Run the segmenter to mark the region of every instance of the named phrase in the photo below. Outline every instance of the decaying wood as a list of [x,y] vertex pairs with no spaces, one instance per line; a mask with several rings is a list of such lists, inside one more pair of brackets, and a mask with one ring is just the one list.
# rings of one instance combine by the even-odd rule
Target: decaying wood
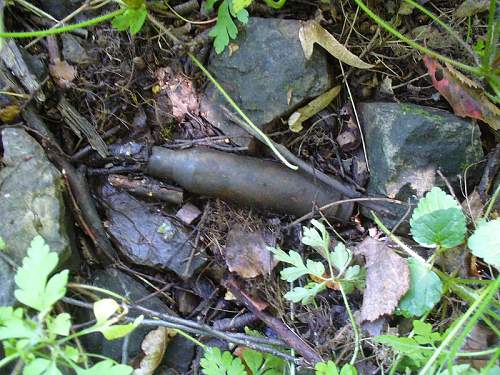
[[146,198],[150,198],[176,204],[181,204],[183,201],[183,192],[181,189],[163,184],[149,177],[144,177],[137,179],[131,179],[126,176],[114,174],[108,176],[109,183],[116,188],[125,190],[134,195]]
[[107,146],[101,137],[97,132],[94,125],[93,125],[84,117],[62,96],[57,106],[57,107],[66,123],[78,137],[84,136],[92,147],[94,149],[103,157],[107,157]]
[[37,101],[42,102],[46,99],[44,94],[40,89],[41,85],[36,76],[32,73],[24,60],[20,50],[16,44],[12,39],[7,39],[4,43],[2,50],[0,54],[0,58],[8,69],[9,68],[13,75],[17,77],[21,83],[26,89]]

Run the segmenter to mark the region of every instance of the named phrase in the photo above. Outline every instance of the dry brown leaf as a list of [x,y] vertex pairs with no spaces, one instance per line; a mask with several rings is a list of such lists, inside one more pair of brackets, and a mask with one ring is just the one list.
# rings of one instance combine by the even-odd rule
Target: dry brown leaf
[[475,222],[481,218],[483,213],[484,205],[476,188],[472,193],[468,195],[461,205],[463,210],[467,213],[470,218]]
[[326,30],[316,21],[311,20],[311,21],[304,22],[299,31],[299,38],[306,58],[309,59],[313,52],[314,43],[318,44],[326,50],[333,56],[339,60],[349,65],[362,69],[368,69],[373,67],[373,65],[364,62],[355,55],[350,52],[346,47],[339,42]]
[[333,99],[338,95],[342,87],[339,85],[320,95],[301,108],[296,111],[289,117],[288,122],[289,127],[291,131],[296,132],[300,132],[303,128],[303,122],[310,118],[328,106]]
[[245,230],[240,226],[236,226],[228,233],[226,245],[224,252],[225,261],[230,271],[235,272],[243,278],[253,278],[260,275],[269,274],[276,264],[269,250],[261,232],[249,232]]
[[77,73],[77,69],[73,66],[68,63],[57,58],[54,63],[49,65],[49,71],[51,75],[59,87],[66,88],[70,86],[72,81],[76,78]]
[[178,120],[182,120],[187,113],[196,113],[199,109],[199,102],[191,80],[181,74],[176,74],[171,71],[171,69],[165,68],[159,68],[156,72],[156,78],[158,79],[158,83],[162,93],[166,94],[169,98],[172,106],[172,113]]
[[148,333],[145,337],[141,345],[141,348],[145,356],[140,363],[140,367],[134,370],[133,375],[153,375],[156,369],[160,364],[162,360],[169,342],[176,333],[173,329],[169,329],[164,327],[158,327],[158,328]]
[[364,256],[366,261],[367,274],[366,281],[366,288],[364,294],[361,310],[361,321],[373,321],[384,315],[393,313],[401,297],[406,293],[409,288],[409,268],[405,259],[398,255],[385,244],[367,236],[354,250],[355,254]]
[[[460,351],[467,352],[482,351],[486,350],[492,346],[490,345],[494,345],[497,338],[494,332],[490,328],[483,325],[478,322],[472,329],[468,336],[466,337],[463,345]],[[460,361],[462,363],[470,363],[475,369],[479,370],[485,367],[488,361],[487,359],[483,358],[477,358],[472,357],[472,358],[465,359],[465,358]]]

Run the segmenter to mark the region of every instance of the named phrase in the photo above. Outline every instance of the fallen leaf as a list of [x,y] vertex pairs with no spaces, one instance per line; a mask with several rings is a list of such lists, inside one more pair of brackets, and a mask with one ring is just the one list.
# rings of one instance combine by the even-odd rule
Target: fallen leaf
[[289,127],[291,131],[296,132],[300,132],[303,128],[303,122],[310,118],[328,106],[331,102],[339,93],[341,89],[341,85],[335,87],[320,95],[301,108],[296,111],[289,117],[288,122]]
[[162,360],[169,342],[176,333],[173,329],[168,329],[164,327],[158,327],[158,328],[148,333],[145,337],[141,345],[141,349],[146,356],[141,360],[139,368],[134,370],[133,375],[153,375],[156,369],[160,364]]
[[469,17],[474,15],[485,11],[489,9],[490,4],[490,0],[466,0],[456,9],[455,13],[455,17],[458,18]]
[[172,107],[172,114],[178,121],[182,120],[187,113],[196,113],[199,109],[199,102],[191,80],[181,74],[173,73],[171,69],[165,68],[159,68],[155,74],[162,93],[166,94],[170,100]]
[[299,31],[299,38],[306,58],[308,59],[312,56],[314,44],[317,43],[326,50],[333,56],[339,60],[349,65],[362,69],[368,69],[373,67],[373,65],[364,62],[355,55],[350,52],[346,47],[339,42],[326,30],[316,21],[311,20],[311,21],[304,22]]
[[356,125],[352,117],[350,117],[347,122],[347,125],[337,137],[336,140],[341,149],[346,152],[352,151],[358,148],[361,141],[358,127]]
[[361,321],[373,321],[386,314],[392,314],[397,306],[399,301],[409,288],[410,283],[409,274],[409,268],[406,260],[398,255],[385,244],[367,236],[354,250],[355,254],[364,256],[366,261],[367,274],[366,281],[366,287],[360,314]]
[[461,205],[464,212],[475,222],[481,218],[483,213],[484,205],[476,188],[472,193],[468,195]]
[[451,73],[449,69],[445,68],[436,61],[427,56],[424,56],[424,62],[432,79],[433,85],[449,103],[453,109],[455,114],[462,117],[467,117],[477,119],[485,122],[490,125],[493,129],[500,130],[500,110],[492,103],[487,98],[480,89],[471,86],[469,80],[464,78],[461,74],[459,79],[456,71]]
[[227,266],[231,272],[235,272],[244,278],[253,278],[257,276],[270,273],[277,263],[273,259],[272,254],[266,247],[274,244],[267,244],[261,232],[250,232],[244,229],[240,226],[236,226],[229,231],[227,238],[227,244],[224,251],[224,255]]
[[[490,328],[483,325],[479,323],[476,323],[466,338],[465,338],[463,346],[461,347],[461,351],[466,352],[470,352],[487,350],[496,340],[497,338],[494,332]],[[476,359],[474,357],[467,359],[463,358],[460,362],[463,363],[469,363],[475,368],[479,370],[485,367],[488,361],[487,359]]]
[[49,71],[51,75],[59,87],[63,88],[67,88],[71,86],[71,82],[76,78],[77,74],[77,69],[66,61],[63,61],[59,59],[55,59],[54,63],[49,65]]

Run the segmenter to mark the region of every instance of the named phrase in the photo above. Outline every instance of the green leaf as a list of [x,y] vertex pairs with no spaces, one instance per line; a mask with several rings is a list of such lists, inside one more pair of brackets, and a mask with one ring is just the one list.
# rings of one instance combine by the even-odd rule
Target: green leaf
[[419,320],[413,320],[413,329],[415,334],[414,338],[417,343],[421,345],[429,344],[433,344],[438,341],[441,341],[441,336],[439,332],[433,332],[431,324],[423,322]]
[[102,324],[107,322],[109,318],[110,318],[118,311],[120,307],[118,303],[114,299],[106,298],[96,301],[93,306],[93,311],[96,318],[96,325]]
[[48,276],[55,268],[58,262],[58,255],[50,250],[41,236],[37,236],[33,240],[27,252],[27,256],[23,260],[23,265],[18,270],[15,276],[15,281],[18,288],[15,292],[16,299],[20,302],[41,312],[45,312],[51,309],[54,304],[65,295],[68,276],[68,271],[65,270],[55,275],[47,282]]
[[78,362],[80,355],[80,354],[79,350],[69,345],[64,347],[64,355],[72,361],[74,362]]
[[106,359],[96,364],[92,367],[88,369],[78,368],[76,371],[77,375],[101,375],[105,374],[106,375],[129,375],[133,372],[133,368],[129,366],[121,364],[117,364],[110,359]]
[[324,283],[319,284],[319,283],[312,282],[303,287],[296,287],[291,290],[284,295],[286,299],[295,303],[299,302],[306,305],[312,302],[318,293],[326,289],[326,284]]
[[454,247],[464,242],[466,230],[466,219],[458,202],[452,196],[447,194],[439,188],[435,187],[420,200],[410,220],[411,232],[415,241],[426,246],[438,245],[448,249]]
[[500,269],[500,218],[487,222],[479,226],[472,235],[468,238],[468,246],[474,255],[484,259],[484,261]]
[[408,259],[408,264],[410,271],[410,287],[408,291],[399,302],[398,308],[397,312],[407,317],[419,317],[431,310],[440,299],[443,292],[443,286],[441,280],[434,272],[430,270],[422,263],[412,258]]
[[208,0],[204,3],[204,7],[206,10],[208,12],[212,10],[213,10],[215,3],[219,2],[217,1],[219,0]]
[[130,11],[133,13],[131,16],[132,21],[130,23],[130,31],[131,35],[134,35],[138,33],[142,28],[145,22],[147,15],[147,10],[145,6],[141,8],[136,10]]
[[339,275],[342,274],[351,261],[352,257],[352,254],[350,250],[346,248],[344,244],[339,242],[336,246],[333,252],[331,253],[330,258],[335,268],[339,271]]
[[94,326],[94,332],[101,332],[107,340],[114,340],[125,336],[135,329],[141,323],[143,319],[142,315],[136,318],[133,323],[131,323],[120,325],[112,325],[116,322],[116,318],[111,319],[114,314],[119,310],[120,306],[114,299],[107,298],[95,302],[93,308],[94,314],[96,318],[96,323]]
[[243,358],[245,362],[245,363],[251,371],[251,375],[257,375],[261,373],[260,370],[264,360],[264,358],[263,354],[257,351],[253,350],[244,350],[243,353]]
[[374,338],[374,341],[391,347],[398,352],[404,354],[417,361],[422,361],[425,357],[425,351],[422,351],[419,344],[412,338],[406,337],[400,337],[392,335],[382,335]]
[[304,227],[303,232],[302,243],[315,249],[320,254],[327,259],[329,250],[330,237],[324,225],[320,222],[316,220],[311,220],[311,224],[316,228],[310,228]]
[[326,362],[317,363],[315,367],[315,374],[318,375],[339,375],[339,373],[336,365],[333,361],[329,360],[330,361]]
[[114,18],[112,22],[112,26],[116,29],[120,31],[124,31],[128,29],[132,35],[138,33],[141,29],[147,17],[147,9],[144,3],[143,5],[137,8],[133,8],[129,7],[122,13]]
[[24,338],[32,340],[34,342],[38,341],[40,332],[38,332],[36,323],[28,319],[24,319],[14,313],[8,317],[5,315],[2,317],[0,317],[0,340],[13,339],[13,338],[18,339]]
[[[6,245],[2,237],[0,237],[0,251],[3,251],[5,249]],[[1,45],[0,48],[1,50]]]
[[253,0],[232,0],[232,9],[234,13],[234,14],[238,14],[238,13],[246,8],[251,5],[252,1]]
[[313,261],[309,259],[307,259],[306,263],[307,273],[315,276],[321,278],[323,277],[325,273],[325,269],[324,265],[320,262]]
[[249,19],[249,14],[247,10],[245,9],[244,9],[240,11],[236,14],[236,18],[239,19],[237,20],[244,24],[247,24]]
[[280,274],[282,279],[287,281],[292,282],[308,273],[307,267],[304,263],[300,254],[294,251],[290,251],[288,254],[279,248],[274,248],[268,247],[268,250],[272,252],[276,260],[293,265],[293,267],[288,267],[282,270]]
[[47,321],[47,328],[50,333],[54,335],[58,335],[65,336],[69,335],[70,330],[71,326],[71,318],[70,314],[66,313],[61,313],[54,318],[50,317]]
[[215,50],[217,54],[221,54],[229,43],[230,38],[235,39],[238,33],[236,25],[232,19],[229,8],[229,0],[223,0],[220,5],[218,11],[217,22],[210,32],[209,35],[215,38],[214,43]]
[[104,337],[108,340],[113,340],[124,337],[134,330],[138,326],[139,326],[143,319],[142,315],[135,319],[133,323],[131,323],[120,325],[106,325],[98,328],[97,330],[102,333]]
[[220,349],[215,347],[211,347],[205,350],[204,357],[201,359],[200,364],[202,368],[202,372],[207,375],[246,375],[246,371],[240,359],[241,358],[233,357],[231,353],[227,352],[221,353]]
[[341,375],[357,375],[357,370],[353,365],[349,364],[345,364],[342,368],[340,374]]
[[40,375],[49,373],[49,371],[52,365],[52,361],[42,358],[36,358],[23,369],[23,375]]

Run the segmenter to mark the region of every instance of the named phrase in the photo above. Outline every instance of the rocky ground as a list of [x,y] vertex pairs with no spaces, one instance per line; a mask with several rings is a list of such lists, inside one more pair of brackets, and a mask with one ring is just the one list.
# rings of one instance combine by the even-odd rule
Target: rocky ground
[[[135,37],[104,24],[42,39],[10,39],[2,47],[0,73],[0,131],[2,156],[0,170],[0,236],[7,245],[0,260],[0,306],[14,305],[14,274],[34,236],[41,235],[60,258],[60,267],[69,269],[73,281],[114,291],[141,308],[180,319],[181,328],[194,324],[190,333],[203,343],[231,349],[223,334],[243,333],[246,326],[259,330],[270,341],[280,339],[307,361],[336,357],[340,363],[349,362],[355,339],[340,292],[334,288],[323,291],[314,305],[292,305],[283,296],[289,286],[278,278],[280,268],[265,247],[299,250],[306,258],[318,256],[301,244],[302,231],[313,218],[321,218],[333,237],[354,249],[368,237],[391,242],[373,221],[372,212],[426,258],[430,251],[409,240],[409,219],[417,201],[435,186],[452,192],[470,214],[487,203],[500,181],[498,132],[485,122],[459,116],[435,88],[419,53],[386,34],[351,2],[291,2],[279,11],[254,3],[250,9],[250,20],[221,55],[215,52],[208,31],[214,23],[202,23],[213,17],[195,2],[185,11],[180,3],[172,4],[183,17],[202,22],[187,23],[169,10],[155,15],[162,28],[150,19]],[[353,53],[374,67],[361,70],[338,61],[317,44],[308,60],[298,35],[303,21],[315,18]],[[367,339],[388,330],[408,333],[409,319],[388,312],[378,328],[363,327],[362,355],[355,364],[361,374],[383,373],[390,365],[387,349]],[[406,15],[398,3],[390,2],[377,7],[387,18],[399,16],[400,29],[412,36],[425,26],[425,44],[456,57],[464,52],[415,9]],[[144,354],[141,344],[154,325],[143,325],[126,338],[108,342],[97,332],[82,340],[86,350],[137,366]],[[156,374],[197,373],[203,349],[179,334],[170,341]],[[192,51],[260,131],[268,134],[290,162],[300,166],[297,173],[280,162],[255,129],[249,129],[216,86],[205,78],[187,54]],[[306,120],[298,133],[288,127],[292,113],[338,84],[341,93]],[[14,4],[5,9],[5,26],[12,30],[53,25],[46,19]],[[442,267],[465,278],[494,278],[496,271],[477,260]],[[39,7],[61,20],[82,4],[77,1],[43,1]],[[433,321],[451,321],[464,309],[462,302],[447,296],[446,307],[433,310]],[[452,14],[459,4],[437,1],[434,6],[462,33],[466,25]],[[363,289],[348,295],[358,323],[362,324]],[[61,308],[73,310],[79,324],[93,319],[89,311],[68,305]],[[74,287],[70,296],[92,303],[94,297]],[[483,13],[469,16],[474,31],[481,26]],[[77,14],[77,21],[99,13],[97,9]],[[346,202],[322,211],[318,208],[339,199]],[[131,319],[145,312],[139,309],[128,314]],[[279,330],[297,333],[294,340]],[[163,154],[157,146],[172,150]],[[365,263],[358,253],[356,262]]]

